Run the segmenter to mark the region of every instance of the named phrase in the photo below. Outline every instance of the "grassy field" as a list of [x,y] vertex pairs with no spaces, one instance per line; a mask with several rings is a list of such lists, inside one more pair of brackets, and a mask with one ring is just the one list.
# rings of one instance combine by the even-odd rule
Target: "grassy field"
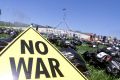
[[0,34],[0,35],[1,40],[3,38],[8,38],[10,36],[7,34]]

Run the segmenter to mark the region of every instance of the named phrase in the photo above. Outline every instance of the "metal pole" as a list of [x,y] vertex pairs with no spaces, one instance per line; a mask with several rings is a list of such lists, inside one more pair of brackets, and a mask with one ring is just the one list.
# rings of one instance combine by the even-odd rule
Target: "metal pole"
[[1,8],[0,10],[0,22],[1,20]]

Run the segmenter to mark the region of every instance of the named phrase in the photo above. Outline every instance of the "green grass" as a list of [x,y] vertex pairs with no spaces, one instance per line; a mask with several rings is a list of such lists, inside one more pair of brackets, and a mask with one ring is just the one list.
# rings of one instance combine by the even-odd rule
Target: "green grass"
[[77,52],[80,54],[82,54],[87,51],[94,52],[96,52],[96,48],[91,48],[86,44],[81,45],[83,46],[77,46]]
[[10,36],[7,34],[0,34],[0,38],[8,38]]
[[96,69],[96,68],[92,66],[91,67],[88,63],[87,66],[89,70],[91,75],[88,79],[91,80],[115,80],[115,78],[114,77],[110,77],[112,76],[107,74],[106,75],[105,70]]

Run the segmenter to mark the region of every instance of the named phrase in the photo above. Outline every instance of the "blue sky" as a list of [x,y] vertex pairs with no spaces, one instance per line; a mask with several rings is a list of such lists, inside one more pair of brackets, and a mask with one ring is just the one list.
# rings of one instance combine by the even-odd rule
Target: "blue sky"
[[[83,32],[94,33],[102,35],[112,36],[120,38],[120,0],[0,0],[0,8],[2,11],[2,15],[0,16],[0,20],[7,21],[12,21],[10,22],[18,21],[28,23],[36,23],[42,25],[48,25],[56,27],[56,25],[60,23],[62,20],[63,13],[62,9],[64,8],[68,9],[66,11],[67,16],[66,20],[70,28],[70,29],[75,30],[81,31]],[[58,27],[65,29],[68,29],[65,27],[65,24],[62,24]]]

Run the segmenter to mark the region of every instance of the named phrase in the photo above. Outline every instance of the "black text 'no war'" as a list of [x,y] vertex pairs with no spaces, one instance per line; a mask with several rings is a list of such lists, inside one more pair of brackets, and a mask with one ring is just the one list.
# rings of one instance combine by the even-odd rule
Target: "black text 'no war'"
[[[24,72],[26,79],[31,79],[32,73],[34,73],[35,71],[35,79],[40,79],[40,75],[44,75],[46,79],[47,78],[51,78],[54,77],[54,78],[58,77],[57,75],[58,73],[60,77],[64,77],[64,76],[60,69],[59,70],[60,65],[58,60],[54,58],[48,58],[49,68],[50,68],[51,72],[48,72],[47,67],[48,69],[48,66],[46,66],[43,60],[41,59],[43,58],[37,58],[37,61],[34,61],[34,58],[30,57],[29,59],[28,57],[28,63],[25,63],[25,61],[24,57],[20,57],[19,60],[18,64],[15,64],[16,61],[14,57],[10,57],[9,60],[10,58],[10,62],[12,74],[14,78],[14,80],[18,80],[19,78],[20,73],[21,71],[21,67],[23,67]],[[48,48],[47,46],[44,42],[40,41],[36,41],[34,44],[32,40],[27,41],[30,43],[28,45],[25,40],[21,40],[21,55],[26,54],[25,52],[25,48],[30,52],[28,53],[35,55],[34,50],[34,46],[37,52],[39,53],[36,53],[41,55],[39,56],[46,56],[44,55],[48,54]],[[33,66],[33,62],[37,63],[36,64],[36,70],[33,72],[32,72]],[[44,51],[41,51],[40,47],[38,46],[43,45],[44,49]],[[52,76],[49,75],[52,74]],[[28,66],[25,65],[27,64]],[[54,63],[56,64],[53,64]]]

